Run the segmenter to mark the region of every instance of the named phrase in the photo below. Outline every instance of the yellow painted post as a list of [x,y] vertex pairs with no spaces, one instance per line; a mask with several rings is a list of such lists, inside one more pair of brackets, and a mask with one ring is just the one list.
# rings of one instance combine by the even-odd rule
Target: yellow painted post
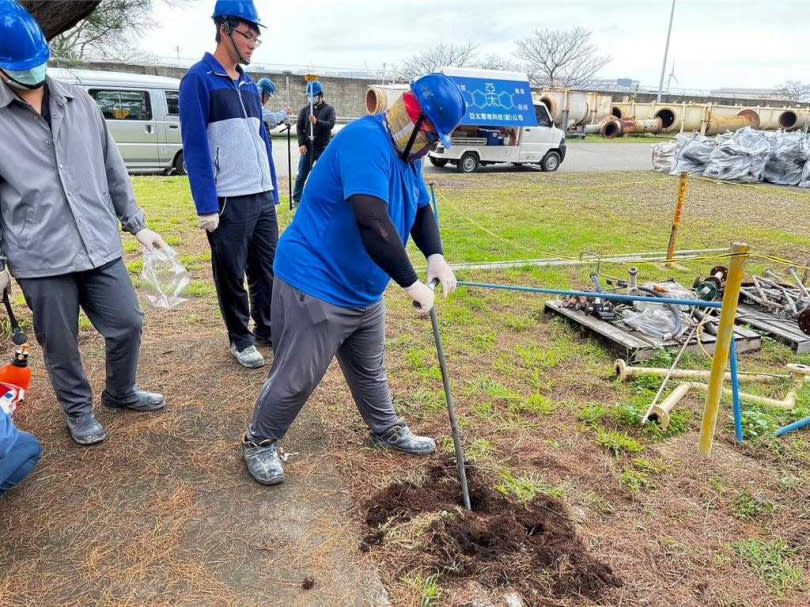
[[677,198],[675,214],[672,225],[667,254],[667,267],[672,267],[675,253],[677,236],[682,216],[683,207],[685,203],[688,186],[688,176],[686,172],[682,172],[680,176],[678,196]]
[[745,264],[748,258],[749,246],[744,243],[733,243],[731,247],[731,257],[728,276],[726,281],[715,347],[702,422],[699,444],[699,453],[706,458],[710,455],[713,441],[726,367],[728,360],[730,347]]

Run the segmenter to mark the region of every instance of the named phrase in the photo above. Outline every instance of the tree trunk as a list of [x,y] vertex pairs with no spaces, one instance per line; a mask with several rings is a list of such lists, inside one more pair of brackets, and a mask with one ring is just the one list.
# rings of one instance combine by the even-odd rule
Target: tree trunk
[[102,0],[20,0],[21,5],[25,7],[39,22],[48,40],[71,28],[91,14]]

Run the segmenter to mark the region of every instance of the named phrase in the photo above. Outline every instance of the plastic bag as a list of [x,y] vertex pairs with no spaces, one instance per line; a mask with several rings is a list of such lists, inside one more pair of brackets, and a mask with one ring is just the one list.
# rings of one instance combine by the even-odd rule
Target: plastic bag
[[188,300],[179,296],[190,282],[189,274],[179,261],[174,250],[169,247],[151,250],[144,250],[142,278],[149,291],[145,296],[150,304],[154,307],[162,309],[172,309]]
[[679,145],[677,141],[659,143],[652,146],[652,164],[655,171],[666,173],[670,173],[674,166]]
[[719,143],[710,156],[710,161],[703,174],[706,177],[717,179],[737,181],[747,183],[756,183],[762,181],[763,172],[771,150],[775,135],[769,134],[747,127],[737,131],[728,139]]
[[661,305],[651,304],[640,312],[630,309],[623,311],[623,319],[624,323],[646,335],[666,340],[672,338],[677,328],[672,315],[668,309]]
[[789,134],[777,134],[773,148],[764,168],[763,176],[765,180],[775,184],[797,186],[802,180],[802,176],[805,166],[810,159],[810,139],[807,135],[800,133],[791,133]]

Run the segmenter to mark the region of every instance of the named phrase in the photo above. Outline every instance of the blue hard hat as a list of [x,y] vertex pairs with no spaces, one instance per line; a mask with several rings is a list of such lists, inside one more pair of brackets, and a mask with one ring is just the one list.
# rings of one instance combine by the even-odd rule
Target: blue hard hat
[[256,24],[257,26],[266,27],[259,20],[258,13],[252,0],[217,0],[212,19],[230,17],[239,19],[246,22]]
[[411,89],[418,101],[423,112],[435,128],[444,146],[450,149],[451,145],[450,135],[460,123],[466,112],[466,105],[460,89],[456,83],[444,74],[432,73],[417,79],[411,83]]
[[306,91],[306,95],[309,97],[314,97],[318,95],[322,95],[324,93],[324,89],[321,83],[317,81],[314,81],[307,84]]
[[275,95],[276,91],[276,86],[274,82],[268,78],[262,78],[256,83],[262,95],[266,95],[271,97]]
[[0,0],[0,68],[10,71],[23,71],[42,65],[48,61],[50,54],[49,47],[42,30],[36,19],[14,0]]

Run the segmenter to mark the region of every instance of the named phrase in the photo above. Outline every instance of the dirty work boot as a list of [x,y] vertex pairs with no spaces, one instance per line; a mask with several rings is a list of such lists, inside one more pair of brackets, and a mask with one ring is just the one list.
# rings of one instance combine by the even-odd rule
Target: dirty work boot
[[378,447],[385,447],[411,454],[418,455],[427,455],[433,453],[436,447],[434,439],[429,437],[414,435],[407,425],[404,419],[399,419],[397,423],[383,433],[379,434],[372,432],[371,437],[372,443]]
[[265,362],[264,358],[254,345],[251,345],[239,351],[233,343],[230,347],[231,352],[241,366],[248,368],[257,368],[263,366]]
[[282,483],[285,479],[283,468],[278,449],[277,441],[268,439],[259,441],[252,436],[249,432],[245,432],[242,437],[243,454],[249,474],[259,483],[265,485],[276,485]]
[[162,394],[143,391],[134,388],[134,398],[128,399],[128,401],[119,401],[110,396],[106,390],[102,393],[102,404],[109,409],[129,409],[141,412],[149,412],[163,409],[166,405],[165,397]]
[[74,417],[66,416],[67,427],[73,440],[80,445],[87,446],[99,443],[106,439],[107,435],[104,429],[95,417],[91,410]]

